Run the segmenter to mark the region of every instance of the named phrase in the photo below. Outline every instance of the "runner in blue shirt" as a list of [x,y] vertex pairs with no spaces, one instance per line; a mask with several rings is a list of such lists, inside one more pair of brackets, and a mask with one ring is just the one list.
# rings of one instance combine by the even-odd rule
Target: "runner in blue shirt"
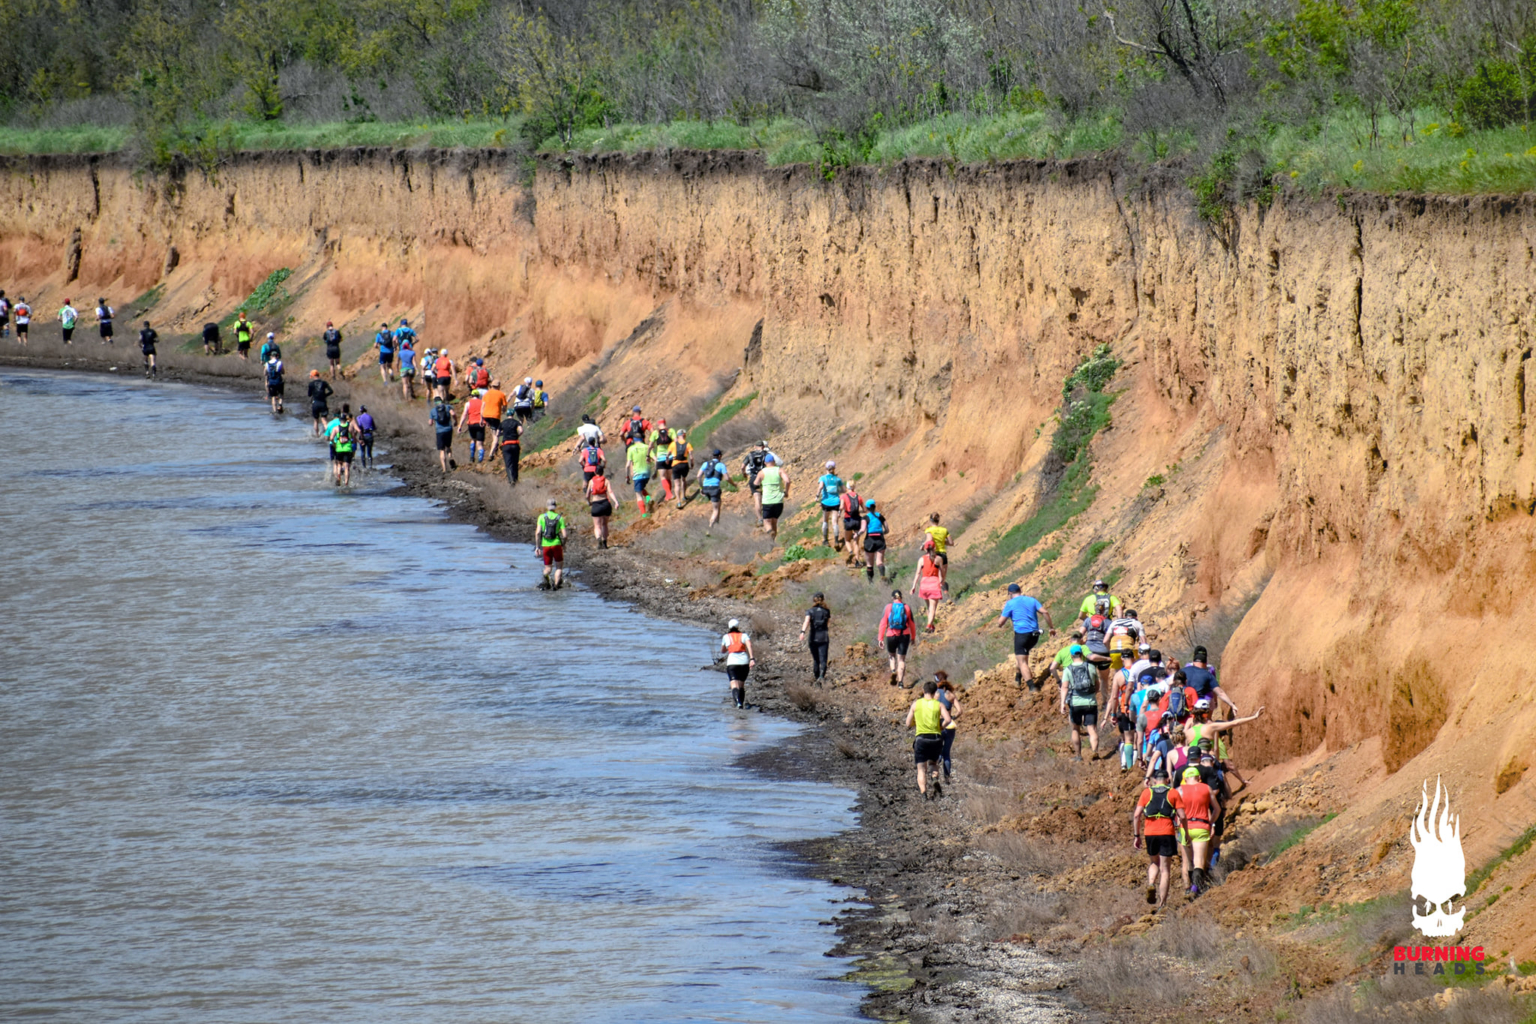
[[1034,597],[1022,594],[1020,586],[1016,583],[1010,583],[1007,589],[1010,596],[1003,608],[996,623],[998,627],[1011,622],[1013,629],[1013,646],[1016,664],[1016,683],[1022,686],[1027,677],[1031,690],[1039,690],[1039,685],[1035,682],[1029,663],[1030,653],[1040,639],[1039,619],[1042,615],[1051,635],[1055,635],[1056,629],[1049,611]]
[[841,496],[846,488],[844,482],[835,472],[836,462],[828,460],[825,465],[826,472],[820,477],[818,489],[821,515],[821,530],[823,546],[831,546],[834,539],[841,543],[839,515],[841,504]]

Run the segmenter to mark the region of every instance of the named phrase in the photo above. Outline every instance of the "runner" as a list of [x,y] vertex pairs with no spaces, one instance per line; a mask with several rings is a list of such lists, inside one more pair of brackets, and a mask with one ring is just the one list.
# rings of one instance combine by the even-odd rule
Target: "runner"
[[621,422],[620,437],[626,448],[636,440],[644,441],[650,431],[651,423],[643,417],[640,405],[634,405],[631,411],[631,415]]
[[1080,645],[1082,641],[1082,630],[1075,629],[1070,632],[1070,638],[1053,658],[1048,670],[1048,675],[1055,680],[1055,684],[1059,686],[1066,666],[1071,660],[1070,648],[1075,645]]
[[[586,481],[585,496],[589,503],[593,526],[594,536],[600,549],[607,549],[610,519],[614,511],[612,486],[605,476],[600,472]],[[521,424],[515,424],[516,429],[521,430]]]
[[785,502],[789,494],[790,482],[787,474],[778,464],[776,457],[770,453],[766,455],[766,464],[756,478],[761,515],[765,532],[770,536],[771,544],[777,542],[778,521],[782,515]]
[[372,345],[378,352],[378,364],[382,382],[389,385],[394,379],[392,371],[396,341],[388,323],[384,320],[375,335]]
[[329,383],[320,379],[320,371],[311,369],[307,391],[310,402],[314,436],[319,438],[323,433],[323,425],[328,415],[328,399],[334,392]]
[[72,343],[72,334],[79,315],[77,310],[72,306],[70,298],[66,297],[63,305],[58,312],[58,318],[61,322],[63,343],[67,345]]
[[482,391],[488,388],[490,383],[490,376],[484,365],[484,359],[477,357],[471,361],[466,371],[466,387],[470,390],[478,389]]
[[105,342],[110,345],[114,343],[114,326],[115,310],[109,305],[104,297],[99,297],[98,305],[95,309],[95,315],[98,321],[99,336]]
[[626,453],[626,481],[633,484],[637,506],[643,517],[649,517],[652,498],[646,493],[651,474],[655,468],[653,453],[649,446],[640,438],[636,438],[631,441]]
[[211,321],[204,324],[201,331],[204,350],[204,355],[221,355],[221,331],[218,322]]
[[1121,602],[1119,598],[1111,595],[1106,580],[1094,580],[1092,593],[1082,600],[1079,611],[1079,617],[1085,619],[1097,614],[1103,616],[1106,622],[1120,614]]
[[237,316],[237,320],[234,326],[237,353],[242,360],[248,360],[255,327],[247,319],[245,311],[240,311]]
[[1197,698],[1194,690],[1188,686],[1186,673],[1180,669],[1174,671],[1170,684],[1160,700],[1158,710],[1162,713],[1169,713],[1180,723],[1192,716],[1194,704]]
[[407,318],[402,317],[399,326],[393,332],[394,348],[398,351],[408,344],[414,349],[418,338],[417,334],[412,328]]
[[943,744],[942,760],[944,779],[946,783],[950,782],[952,765],[952,750],[956,732],[956,724],[962,710],[960,705],[958,692],[948,679],[947,672],[940,670],[934,674],[934,681],[937,687],[936,697],[949,714],[950,724],[942,730]]
[[374,469],[374,457],[373,450],[376,422],[365,406],[360,406],[359,412],[354,421],[358,434],[359,450],[363,469]]
[[579,435],[576,448],[578,464],[582,472],[584,483],[589,482],[597,475],[602,475],[606,473],[606,454],[600,446]]
[[665,419],[659,419],[654,430],[648,438],[648,442],[653,452],[656,463],[656,474],[660,479],[663,489],[663,499],[669,501],[674,500],[671,482],[671,448],[673,437],[667,426]]
[[841,545],[839,514],[842,496],[846,488],[844,482],[835,472],[836,463],[830,460],[825,463],[825,473],[818,479],[818,494],[821,519],[822,546],[832,547],[835,541],[840,549]]
[[676,434],[668,450],[672,479],[674,483],[674,494],[677,509],[683,509],[687,502],[686,494],[687,480],[691,467],[693,449],[686,439],[686,431],[679,429]]
[[349,404],[344,403],[340,414],[327,428],[327,438],[330,444],[334,483],[338,486],[350,486],[350,471],[354,456],[357,442],[357,431],[351,415]]
[[1112,619],[1108,624],[1107,635],[1107,646],[1110,657],[1110,671],[1115,672],[1131,663],[1137,643],[1145,636],[1145,630],[1138,618],[1136,610],[1130,610],[1124,616]]
[[533,417],[535,422],[543,417],[549,404],[550,397],[544,387],[542,380],[535,380],[534,385],[533,408]]
[[329,364],[331,380],[336,379],[340,371],[342,333],[334,327],[333,321],[327,321],[326,328],[322,336],[326,351],[326,356]]
[[17,339],[18,343],[24,345],[28,343],[29,328],[32,311],[24,296],[18,298],[14,311]]
[[450,396],[454,366],[447,349],[438,349],[435,358],[432,362],[431,369],[439,398],[446,403]]
[[1040,687],[1033,677],[1030,662],[1030,654],[1039,641],[1041,635],[1039,620],[1043,615],[1050,636],[1055,636],[1056,630],[1050,612],[1033,596],[1023,595],[1019,583],[1010,583],[1006,589],[1009,595],[993,628],[1011,623],[1013,632],[1013,646],[1016,668],[1016,684],[1022,687],[1027,679],[1030,690],[1037,691]]
[[1082,642],[1086,659],[1100,674],[1101,684],[1107,682],[1111,661],[1108,642],[1109,619],[1101,615],[1095,614],[1083,620],[1082,627],[1084,638]]
[[935,632],[935,621],[939,603],[943,596],[945,575],[943,565],[936,557],[933,551],[933,543],[931,538],[924,542],[923,551],[915,570],[910,592],[925,604],[926,621],[925,632],[930,633]]
[[1211,789],[1203,782],[1200,767],[1191,764],[1182,771],[1178,792],[1184,815],[1182,826],[1176,834],[1182,853],[1184,884],[1190,896],[1198,896],[1206,887],[1206,866],[1218,803]]
[[1122,772],[1128,771],[1135,762],[1135,718],[1132,708],[1132,702],[1137,690],[1135,678],[1131,674],[1131,667],[1127,662],[1112,672],[1111,687],[1106,705],[1106,714],[1112,716],[1120,735],[1119,752]]
[[743,710],[749,707],[746,700],[745,685],[755,658],[749,635],[741,631],[738,619],[730,619],[726,633],[722,636],[720,648],[725,655],[725,662],[732,698],[737,708]]
[[467,429],[470,439],[469,462],[474,463],[484,461],[486,432],[483,420],[481,392],[473,389],[466,401],[460,416],[457,429],[461,435]]
[[940,514],[936,512],[929,515],[929,526],[925,528],[925,532],[932,541],[934,553],[937,559],[943,563],[944,569],[942,588],[946,594],[950,588],[947,577],[948,560],[947,555],[947,547],[950,537],[950,530],[940,525]]
[[146,378],[158,377],[158,372],[156,353],[158,334],[146,319],[139,334],[139,342],[144,363]]
[[877,643],[883,644],[887,652],[890,665],[890,685],[903,687],[907,655],[916,634],[915,620],[911,610],[903,601],[900,590],[892,590],[892,600],[883,611],[877,632]]
[[[1209,720],[1210,707],[1208,706],[1197,715],[1186,730],[1186,748],[1195,748],[1208,739],[1214,746],[1217,754],[1223,754],[1221,736],[1232,731],[1235,727],[1255,721],[1261,717],[1266,707],[1262,706],[1252,715],[1216,723]],[[1186,749],[1186,761],[1191,756]]]
[[743,470],[754,504],[758,526],[764,526],[763,505],[760,486],[757,482],[760,474],[767,464],[768,449],[766,441],[759,441],[747,452],[743,459]]
[[500,448],[509,483],[515,486],[518,482],[521,447],[520,439],[523,432],[523,425],[513,418],[505,418],[502,426]]
[[716,448],[708,459],[700,467],[700,490],[709,501],[711,506],[711,512],[709,522],[706,528],[706,534],[711,533],[713,527],[719,522],[722,503],[722,488],[729,479],[728,469],[722,459],[722,451]]
[[822,592],[817,592],[812,595],[812,606],[807,610],[800,632],[800,640],[807,643],[813,659],[813,680],[818,686],[822,685],[826,677],[830,644],[830,625],[831,615]]
[[409,401],[414,401],[414,381],[417,375],[417,354],[415,350],[413,339],[408,338],[403,340],[398,353],[400,379],[402,387],[402,396]]
[[1208,652],[1204,646],[1198,646],[1193,649],[1191,660],[1184,668],[1189,684],[1199,698],[1207,698],[1212,700],[1214,709],[1218,702],[1226,704],[1232,716],[1235,717],[1241,714],[1219,683],[1215,670],[1207,664]]
[[12,305],[4,290],[0,290],[0,339],[8,337],[10,333],[10,318]]
[[1148,779],[1146,787],[1138,797],[1133,815],[1133,847],[1142,849],[1144,837],[1149,860],[1145,901],[1160,911],[1167,903],[1171,878],[1170,861],[1177,848],[1175,832],[1185,824],[1180,795],[1169,787],[1167,771],[1159,770]]
[[882,581],[886,579],[885,557],[887,524],[885,516],[876,510],[876,501],[871,499],[864,502],[863,547],[865,554],[865,563],[866,579],[872,582],[877,568]]
[[949,713],[935,696],[938,686],[932,679],[923,683],[923,696],[914,701],[906,718],[906,727],[914,729],[913,751],[919,792],[923,799],[937,799],[942,793],[942,788],[937,778],[933,778],[931,790],[928,784],[930,771],[936,769],[943,756],[943,730],[952,726]]
[[454,419],[450,406],[440,397],[435,397],[429,414],[429,421],[435,429],[436,449],[438,453],[441,470],[445,474],[456,468],[456,463],[453,459],[451,450],[454,433]]
[[1090,760],[1098,761],[1099,755],[1098,730],[1097,731],[1099,681],[1097,672],[1085,661],[1083,647],[1075,644],[1071,649],[1071,660],[1064,671],[1060,691],[1060,711],[1070,717],[1073,753],[1082,761],[1081,730],[1086,729],[1090,742],[1092,754]]
[[556,500],[552,498],[547,501],[547,510],[539,516],[535,524],[534,540],[535,554],[542,558],[544,566],[540,589],[558,590],[563,583],[563,548],[566,537],[566,523],[563,515],[558,513]]
[[275,334],[269,331],[259,353],[259,360],[264,365],[274,354],[278,359],[282,359],[282,354],[281,349],[275,339]]
[[531,378],[525,378],[524,382],[516,387],[512,394],[512,404],[514,414],[522,424],[526,425],[532,422],[533,404],[533,390]]
[[496,446],[500,443],[502,420],[507,404],[507,395],[501,390],[499,379],[492,379],[482,395],[481,415],[487,430],[490,445]]
[[284,367],[282,361],[274,354],[267,361],[264,369],[267,393],[273,415],[281,415],[283,411],[284,381]]
[[864,503],[851,481],[846,483],[840,502],[842,526],[840,545],[847,553],[847,563],[856,569],[864,565],[864,561],[860,556],[860,541],[863,534],[863,519]]
[[607,442],[605,434],[597,423],[588,414],[583,413],[577,430],[581,444],[601,446]]

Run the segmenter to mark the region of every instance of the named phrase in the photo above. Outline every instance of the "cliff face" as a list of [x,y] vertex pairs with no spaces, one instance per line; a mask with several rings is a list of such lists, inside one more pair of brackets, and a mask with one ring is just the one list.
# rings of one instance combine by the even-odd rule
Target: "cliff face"
[[[1536,816],[1536,796],[1525,774],[1536,731],[1528,668],[1536,649],[1517,610],[1536,571],[1536,444],[1525,406],[1536,306],[1536,200],[1286,196],[1209,227],[1180,198],[1099,163],[958,168],[923,161],[820,180],[809,168],[768,168],[742,154],[546,159],[529,187],[500,155],[358,152],[243,157],[212,180],[138,181],[116,163],[77,159],[13,161],[0,171],[0,285],[26,294],[128,297],[163,282],[153,316],[185,329],[227,312],[274,268],[292,267],[293,323],[309,334],[331,318],[364,338],[383,316],[419,315],[427,342],[491,356],[504,374],[539,373],[558,390],[603,363],[612,411],[642,397],[650,409],[698,399],[725,370],[785,422],[786,445],[808,466],[834,449],[911,525],[928,509],[977,511],[958,557],[1034,509],[1065,376],[1101,342],[1123,359],[1113,425],[1095,443],[1096,502],[1060,539],[1069,551],[1107,539],[1106,562],[1127,568],[1121,586],[1180,648],[1173,623],[1197,609],[1244,614],[1224,659],[1225,685],[1245,710],[1266,704],[1266,719],[1244,742],[1244,761],[1270,764],[1347,749],[1367,795],[1333,827],[1343,843],[1396,832],[1426,776],[1442,772],[1461,792],[1470,863],[1489,857]],[[1360,870],[1380,884],[1407,871],[1399,851]]]

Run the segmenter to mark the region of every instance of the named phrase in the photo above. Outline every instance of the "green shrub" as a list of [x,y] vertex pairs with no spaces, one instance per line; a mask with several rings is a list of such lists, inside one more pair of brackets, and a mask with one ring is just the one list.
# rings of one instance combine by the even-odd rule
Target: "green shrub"
[[1461,84],[1457,91],[1455,107],[1458,117],[1475,128],[1493,129],[1519,123],[1528,123],[1536,108],[1536,37],[1527,43],[1527,53],[1522,66],[1507,60],[1483,61]]
[[810,557],[807,550],[801,543],[797,543],[785,549],[782,560],[786,564],[802,560],[806,560]]

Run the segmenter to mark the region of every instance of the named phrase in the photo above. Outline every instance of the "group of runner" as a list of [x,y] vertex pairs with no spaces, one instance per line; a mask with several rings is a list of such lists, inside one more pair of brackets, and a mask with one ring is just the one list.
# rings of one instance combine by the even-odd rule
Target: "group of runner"
[[[1168,901],[1172,856],[1180,856],[1184,887],[1193,898],[1207,887],[1210,869],[1218,862],[1227,809],[1247,783],[1229,762],[1231,730],[1259,719],[1266,708],[1244,717],[1220,684],[1205,647],[1195,645],[1187,662],[1165,661],[1134,609],[1125,609],[1104,580],[1097,580],[1079,607],[1070,638],[1050,663],[1047,676],[1055,679],[1058,710],[1069,719],[1071,752],[1082,762],[1117,756],[1102,748],[1100,726],[1111,720],[1119,735],[1118,752],[1121,773],[1139,771],[1142,786],[1130,818],[1134,845],[1148,851],[1147,902],[1161,909]],[[1040,690],[1028,660],[1043,631],[1057,635],[1051,616],[1041,603],[1013,583],[997,625],[1013,625],[1017,683]],[[1216,717],[1223,703],[1229,714],[1224,721]],[[1090,748],[1086,759],[1082,746],[1085,734]]]
[[[4,290],[0,290],[0,339],[11,337],[13,321],[17,344],[28,345],[35,316],[33,308],[24,297],[9,298]],[[138,341],[143,360],[145,378],[158,377],[157,355],[158,335],[149,322],[145,320],[139,333]],[[100,341],[108,345],[114,345],[116,311],[104,297],[100,297],[94,310]],[[62,344],[74,344],[74,333],[82,314],[72,303],[72,298],[65,297],[56,317],[60,325]]]

